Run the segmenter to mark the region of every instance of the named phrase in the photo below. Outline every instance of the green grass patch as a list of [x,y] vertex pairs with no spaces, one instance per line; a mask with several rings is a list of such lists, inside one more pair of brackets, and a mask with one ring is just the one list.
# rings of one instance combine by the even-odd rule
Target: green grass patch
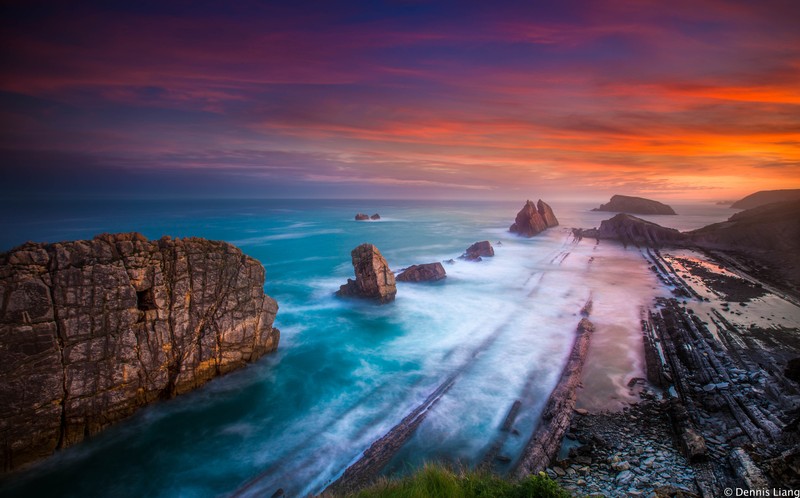
[[434,464],[428,464],[406,477],[395,479],[382,479],[370,487],[350,496],[358,498],[525,498],[567,498],[571,496],[543,473],[531,476],[519,481],[510,481],[493,474],[481,471],[455,470],[445,466]]

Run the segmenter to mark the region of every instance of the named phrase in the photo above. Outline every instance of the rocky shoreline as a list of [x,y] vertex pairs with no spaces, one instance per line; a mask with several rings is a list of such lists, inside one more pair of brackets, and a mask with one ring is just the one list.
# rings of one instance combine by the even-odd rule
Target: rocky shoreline
[[[638,392],[639,400],[620,412],[590,412],[580,409],[571,424],[559,457],[545,471],[575,496],[721,496],[724,489],[795,489],[800,483],[800,436],[797,429],[800,411],[800,390],[790,368],[800,355],[800,329],[778,324],[796,305],[798,297],[772,293],[775,284],[727,267],[713,254],[682,250],[658,251],[648,250],[641,252],[658,278],[673,291],[677,298],[659,298],[648,311],[643,310],[642,327],[647,379],[629,379],[630,393]],[[761,328],[752,324],[755,320],[779,322]],[[777,299],[784,303],[782,313],[774,308]]]

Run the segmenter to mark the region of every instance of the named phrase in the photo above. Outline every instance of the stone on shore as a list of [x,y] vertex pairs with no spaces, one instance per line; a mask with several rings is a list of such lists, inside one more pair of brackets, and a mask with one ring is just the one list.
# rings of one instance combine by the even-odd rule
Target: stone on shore
[[243,366],[278,348],[279,332],[272,325],[279,306],[263,290],[265,275],[263,265],[230,244],[195,238],[150,240],[137,233],[98,235],[95,239],[49,244],[27,243],[0,256],[0,294],[7,297],[0,316],[0,430],[6,443],[1,465],[6,472],[81,441],[152,402],[191,390],[220,375]]
[[551,227],[557,226],[558,222],[550,206],[540,199],[536,205],[529,199],[516,216],[515,221],[510,227],[508,231],[527,237],[531,237]]
[[494,257],[494,249],[489,241],[480,241],[471,245],[461,257],[463,259],[470,261],[481,261],[483,257]]
[[592,210],[595,211],[604,211],[634,214],[653,215],[676,215],[675,211],[669,206],[660,202],[654,200],[638,197],[619,195],[613,195],[609,203],[603,204],[599,207]]
[[443,266],[440,262],[431,263],[418,265],[413,265],[405,269],[402,273],[398,274],[396,278],[398,281],[413,282],[436,281],[446,278],[446,272]]
[[347,283],[341,286],[336,295],[375,299],[382,304],[394,301],[396,293],[396,283],[394,274],[390,269],[386,261],[375,245],[364,243],[352,250],[351,254],[356,280],[348,279]]

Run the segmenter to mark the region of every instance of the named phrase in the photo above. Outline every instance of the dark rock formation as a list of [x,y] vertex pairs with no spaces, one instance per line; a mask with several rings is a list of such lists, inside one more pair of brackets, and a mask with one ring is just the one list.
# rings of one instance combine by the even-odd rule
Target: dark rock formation
[[446,272],[442,264],[438,262],[432,263],[417,265],[413,265],[407,268],[395,278],[399,281],[411,282],[434,281],[440,280],[446,278]]
[[395,277],[379,250],[374,245],[365,243],[358,246],[351,253],[352,262],[356,276],[356,280],[348,279],[347,283],[341,286],[336,295],[359,297],[375,299],[382,303],[387,303],[394,300],[396,292],[396,286]]
[[539,424],[526,445],[521,456],[514,473],[518,478],[537,473],[545,469],[558,452],[563,438],[571,423],[577,397],[576,391],[581,379],[582,368],[588,352],[591,335],[594,331],[594,325],[586,318],[582,318],[577,327],[575,340],[571,352],[558,383],[548,399],[540,419]]
[[593,211],[605,211],[635,214],[654,215],[676,215],[675,211],[669,206],[660,202],[644,198],[621,195],[613,195],[609,203],[603,204],[598,208],[593,209]]
[[575,233],[581,237],[592,237],[598,239],[607,239],[618,240],[625,244],[633,244],[638,246],[659,247],[666,245],[683,244],[686,240],[686,236],[675,229],[663,227],[657,224],[623,213],[621,213],[608,220],[601,221],[600,229],[580,230]]
[[493,247],[489,241],[480,241],[471,245],[461,257],[463,259],[470,261],[481,261],[483,257],[494,257],[494,252]]
[[785,189],[779,190],[760,191],[749,195],[731,204],[730,208],[745,209],[749,209],[772,203],[779,202],[797,201],[800,200],[800,189]]
[[765,205],[737,213],[730,217],[728,221],[710,225],[685,234],[695,244],[704,248],[745,253],[780,276],[789,288],[798,289],[800,280],[800,260],[797,256],[800,252],[800,201],[792,201]]
[[261,264],[227,243],[194,238],[150,241],[138,233],[96,236],[93,240],[48,244],[29,243],[0,255],[0,295],[4,297],[0,318],[0,430],[3,470],[9,470],[75,444],[155,400],[190,391],[213,378],[240,367],[278,348],[279,332],[272,327],[278,306],[263,290],[265,273]]
[[380,220],[381,218],[379,214],[377,213],[376,213],[370,216],[371,221],[372,220]]
[[516,216],[514,224],[510,226],[509,231],[528,237],[531,237],[551,227],[557,226],[558,222],[550,206],[540,199],[536,205],[529,199]]
[[355,215],[355,220],[358,221],[365,221],[370,219],[369,215],[363,214],[364,213],[359,213]]

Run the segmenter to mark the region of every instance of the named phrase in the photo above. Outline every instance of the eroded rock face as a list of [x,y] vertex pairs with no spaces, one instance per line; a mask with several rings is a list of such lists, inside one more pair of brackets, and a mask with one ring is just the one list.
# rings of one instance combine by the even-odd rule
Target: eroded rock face
[[341,286],[336,295],[359,297],[375,299],[382,303],[387,303],[394,300],[396,293],[396,286],[395,277],[381,253],[374,245],[364,243],[352,250],[351,257],[356,277],[355,281],[349,278],[347,283]]
[[98,236],[92,240],[50,244],[28,243],[0,256],[0,295],[8,296],[0,315],[0,433],[3,439],[3,469],[9,470],[81,441],[156,399],[167,398],[194,389],[214,377],[240,367],[278,348],[279,332],[272,325],[279,306],[263,290],[265,273],[261,264],[230,244],[194,238],[149,240],[137,233]]
[[513,224],[510,226],[509,231],[527,237],[531,237],[551,227],[557,226],[558,222],[550,206],[545,203],[540,199],[535,205],[530,199],[518,213]]
[[654,215],[676,215],[675,211],[669,206],[660,202],[644,198],[621,195],[613,195],[609,203],[603,204],[599,207],[592,210],[595,211],[605,211],[635,214]]
[[470,261],[481,261],[483,257],[494,257],[494,252],[493,247],[489,241],[480,241],[471,245],[461,257],[463,259]]
[[686,242],[686,236],[675,229],[664,227],[628,214],[621,213],[608,220],[602,221],[599,229],[582,230],[577,232],[580,237],[593,237],[599,239],[608,239],[617,240],[626,245],[631,244],[638,246],[655,247],[661,247],[665,245],[682,244]]
[[446,272],[442,264],[438,262],[432,263],[417,265],[413,265],[407,268],[395,278],[399,281],[412,282],[437,281],[446,278]]

